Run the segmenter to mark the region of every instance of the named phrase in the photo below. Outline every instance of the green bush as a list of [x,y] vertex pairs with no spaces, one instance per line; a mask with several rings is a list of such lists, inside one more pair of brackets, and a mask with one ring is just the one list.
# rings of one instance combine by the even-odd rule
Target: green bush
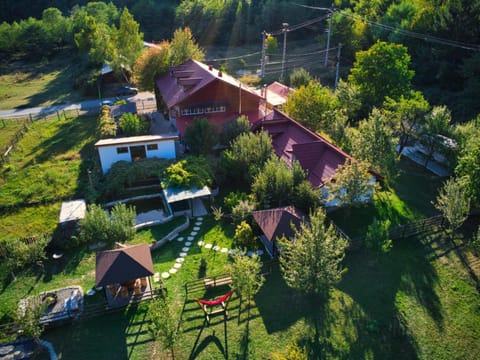
[[110,108],[107,106],[102,106],[97,129],[98,136],[102,139],[115,137],[117,132],[117,125],[113,118],[110,114]]
[[136,114],[128,113],[123,113],[120,118],[119,124],[124,136],[137,136],[144,135],[148,134],[149,128],[149,124],[143,119],[139,118]]
[[247,194],[242,192],[234,191],[236,192],[231,192],[227,194],[224,198],[224,202],[225,210],[228,214],[232,212],[234,207],[238,205],[241,200],[246,201],[250,199],[251,197]]
[[162,184],[165,187],[198,187],[200,188],[206,185],[211,185],[213,177],[209,164],[206,158],[201,156],[191,156],[176,163],[172,164],[165,169],[164,178]]
[[89,207],[84,219],[80,220],[80,225],[77,238],[79,244],[87,244],[101,242],[108,244],[115,242],[125,242],[134,238],[135,231],[134,227],[136,214],[134,208],[128,207],[124,204],[119,204],[113,207],[110,215],[98,205],[92,203]]
[[240,248],[245,248],[249,249],[253,247],[256,243],[252,228],[246,221],[243,221],[239,224],[238,224],[235,230],[234,240],[235,242],[235,247]]

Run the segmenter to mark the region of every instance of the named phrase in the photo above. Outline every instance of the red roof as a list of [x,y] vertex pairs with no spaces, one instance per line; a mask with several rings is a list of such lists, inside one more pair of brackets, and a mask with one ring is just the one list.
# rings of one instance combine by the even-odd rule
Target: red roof
[[293,206],[287,206],[289,207],[284,207],[265,210],[257,211],[253,211],[252,215],[255,220],[268,240],[272,242],[283,236],[290,238],[294,236],[294,231],[292,228],[292,224],[298,229],[305,216],[297,209]]
[[247,87],[231,76],[203,63],[193,60],[189,60],[181,65],[170,68],[170,72],[157,80],[157,86],[166,104],[169,109],[182,102],[206,86],[215,81],[222,81],[231,85],[258,96],[255,91]]
[[332,144],[321,136],[308,129],[299,123],[278,110],[274,109],[272,113],[268,114],[264,122],[260,122],[255,124],[256,129],[262,128],[270,134],[272,138],[272,144],[277,155],[290,165],[294,159],[298,161],[307,174],[307,178],[313,187],[321,187],[334,175],[339,165],[343,165],[347,159],[351,159],[350,155]]

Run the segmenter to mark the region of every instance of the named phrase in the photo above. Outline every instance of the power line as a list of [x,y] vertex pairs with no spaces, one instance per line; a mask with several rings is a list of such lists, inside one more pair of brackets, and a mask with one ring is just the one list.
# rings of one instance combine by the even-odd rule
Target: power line
[[446,39],[431,35],[411,31],[387,25],[371,20],[365,18],[339,9],[334,8],[332,9],[328,8],[311,6],[293,3],[293,5],[310,9],[328,11],[330,14],[335,13],[368,23],[368,24],[393,32],[409,37],[418,39],[447,46],[461,48],[467,50],[480,51],[480,45],[476,44],[467,43],[459,41]]
[[207,62],[211,62],[222,61],[238,59],[252,56],[257,55],[261,53],[259,50],[258,52],[256,52],[244,55],[231,57],[227,58],[209,59],[205,61]]
[[467,50],[480,51],[480,45],[467,43],[438,37],[431,35],[419,33],[387,25],[364,18],[357,15],[352,14],[342,10],[337,11],[340,15],[350,17],[357,20],[363,21],[371,25],[376,26],[383,29],[398,33],[405,36],[423,40],[429,42],[437,43],[443,45],[460,48]]

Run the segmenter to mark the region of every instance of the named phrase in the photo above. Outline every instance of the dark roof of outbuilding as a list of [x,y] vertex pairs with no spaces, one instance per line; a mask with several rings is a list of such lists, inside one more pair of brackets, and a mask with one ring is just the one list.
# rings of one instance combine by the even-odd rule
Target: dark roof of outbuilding
[[294,230],[292,227],[292,223],[295,228],[299,228],[300,224],[305,218],[304,214],[295,207],[293,206],[284,207],[255,211],[252,212],[252,216],[260,227],[265,236],[269,241],[273,241],[284,236],[290,239],[294,234]]
[[116,283],[122,283],[139,278],[153,275],[153,266],[149,244],[142,244],[134,246],[112,250],[103,251],[96,254],[96,286],[104,286]]

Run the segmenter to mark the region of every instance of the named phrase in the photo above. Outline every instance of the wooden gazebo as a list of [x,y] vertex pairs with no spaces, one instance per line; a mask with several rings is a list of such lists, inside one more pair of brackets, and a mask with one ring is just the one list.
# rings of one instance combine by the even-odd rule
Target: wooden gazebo
[[151,294],[151,286],[150,277],[154,272],[149,244],[142,244],[140,245],[132,246],[118,249],[103,251],[96,254],[96,287],[105,287],[107,299],[111,305],[116,306],[127,305],[133,296],[140,297],[147,293]]

